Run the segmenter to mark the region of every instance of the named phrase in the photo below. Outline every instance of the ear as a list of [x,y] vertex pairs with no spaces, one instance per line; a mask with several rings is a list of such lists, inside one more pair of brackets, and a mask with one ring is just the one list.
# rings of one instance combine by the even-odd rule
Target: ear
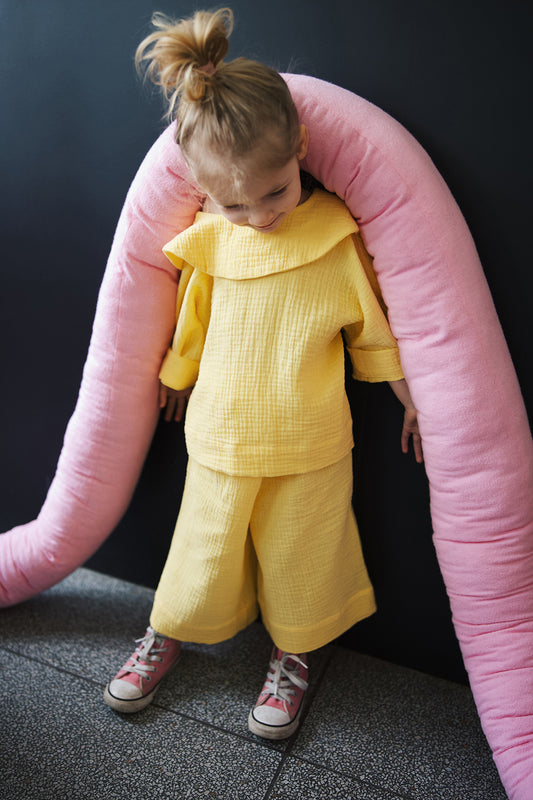
[[309,142],[309,132],[306,126],[302,124],[299,130],[299,140],[298,145],[297,156],[298,160],[303,160],[307,154]]

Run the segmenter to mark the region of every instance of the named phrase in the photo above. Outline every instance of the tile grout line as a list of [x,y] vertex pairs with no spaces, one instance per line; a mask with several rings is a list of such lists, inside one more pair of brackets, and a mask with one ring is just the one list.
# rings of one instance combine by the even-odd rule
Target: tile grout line
[[[259,746],[266,751],[273,753],[282,753],[283,751],[278,750],[265,740],[255,736],[251,739],[250,736],[233,731],[211,722],[183,712],[167,706],[157,701],[157,699],[151,702],[149,707],[158,709],[178,717],[227,735],[256,746]],[[60,666],[39,658],[18,652],[4,646],[0,646],[0,651],[51,669],[68,676],[75,678],[102,690],[103,685],[98,678],[85,676]],[[117,714],[119,717],[121,713],[107,707],[110,713]]]
[[[290,764],[300,762],[321,771],[353,781],[357,785],[383,794],[383,800],[388,796],[392,800],[414,800],[414,795],[404,793],[406,788],[394,790],[359,777],[355,774],[314,761],[312,756],[303,757],[293,753],[298,744],[298,739],[303,733],[303,726],[326,680],[331,672],[333,661],[342,654],[342,650],[334,641],[324,655],[322,662],[316,672],[316,676],[302,712],[301,725],[288,741],[283,749],[278,749],[266,740],[250,735],[229,730],[216,724],[179,711],[155,700],[153,706],[161,711],[170,713],[176,718],[189,721],[222,734],[228,735],[234,740],[261,748],[263,753],[268,752],[275,756],[273,766],[279,753],[279,761],[271,773],[272,777],[264,789],[260,800],[273,800],[276,795],[276,789],[279,785],[279,779]],[[74,677],[87,685],[102,689],[104,684],[100,678],[80,674],[45,660],[41,657],[20,652],[18,648],[0,644],[0,651],[18,659],[44,666],[59,673]],[[117,713],[109,709],[110,714]]]
[[[371,782],[362,780],[349,773],[331,768],[325,765],[300,756],[293,756],[292,751],[296,744],[301,730],[301,725],[298,729],[291,738],[288,746],[282,753],[282,757],[278,766],[262,800],[272,800],[274,791],[279,778],[287,763],[292,760],[300,762],[329,773],[355,782],[362,787],[366,787],[381,793],[385,793],[393,800],[413,800],[413,796],[405,794]],[[312,692],[302,714],[301,724],[303,724],[310,710],[312,704],[325,678],[330,665],[338,648],[335,640],[331,647],[331,651],[323,664]],[[383,800],[387,800],[384,795]]]
[[334,644],[330,652],[326,658],[322,666],[312,691],[306,701],[305,705],[303,709],[299,727],[290,739],[287,748],[282,752],[282,756],[280,762],[268,787],[262,800],[269,800],[273,797],[272,793],[283,770],[287,762],[292,758],[291,754],[301,731],[301,726],[306,719],[311,706],[320,688],[333,657]]
[[[416,800],[415,796],[411,794],[404,794],[403,790],[391,789],[385,786],[362,779],[351,773],[333,768],[326,765],[301,756],[289,756],[292,760],[297,761],[320,770],[352,781],[363,787],[368,788],[380,793],[384,792],[391,797],[391,800]],[[381,800],[387,800],[384,796]],[[261,800],[267,800],[265,797]]]

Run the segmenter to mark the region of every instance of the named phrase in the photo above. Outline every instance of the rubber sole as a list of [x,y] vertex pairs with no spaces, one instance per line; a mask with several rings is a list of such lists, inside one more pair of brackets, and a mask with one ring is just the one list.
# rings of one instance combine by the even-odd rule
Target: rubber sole
[[278,726],[267,725],[259,722],[254,718],[253,714],[254,708],[250,711],[248,719],[248,728],[250,732],[262,738],[273,740],[281,740],[290,737],[296,731],[299,726],[303,702],[294,720],[286,725]]
[[134,713],[143,709],[151,703],[159,687],[159,684],[149,693],[140,698],[132,699],[121,699],[114,696],[109,690],[109,683],[104,690],[104,702],[114,710],[123,713]]

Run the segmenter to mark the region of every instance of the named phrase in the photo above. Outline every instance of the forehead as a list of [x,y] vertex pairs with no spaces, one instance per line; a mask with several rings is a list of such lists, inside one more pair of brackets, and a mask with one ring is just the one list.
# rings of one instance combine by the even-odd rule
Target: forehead
[[241,159],[219,153],[204,150],[195,157],[194,151],[189,161],[192,171],[201,188],[220,205],[230,205],[249,204],[264,198],[289,182],[294,171],[294,161],[299,172],[297,160],[293,159],[281,167],[269,168],[260,165],[260,155],[253,153]]
[[260,201],[287,185],[291,181],[292,170],[285,168],[279,170],[264,172],[252,171],[232,175],[229,171],[222,175],[218,175],[204,185],[206,192],[221,206],[240,205],[250,205]]

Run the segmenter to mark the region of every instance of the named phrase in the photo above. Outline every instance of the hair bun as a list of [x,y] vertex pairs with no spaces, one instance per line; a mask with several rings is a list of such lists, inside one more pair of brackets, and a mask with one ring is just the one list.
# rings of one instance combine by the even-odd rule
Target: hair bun
[[191,101],[199,101],[204,98],[209,80],[219,67],[229,49],[229,37],[233,28],[233,12],[227,7],[214,12],[198,11],[189,19],[178,21],[173,20],[160,13],[153,14],[152,21],[155,31],[143,40],[137,49],[135,61],[138,68],[146,64],[146,74],[155,84],[161,86],[169,103],[169,115],[171,115],[181,95],[185,95]]

